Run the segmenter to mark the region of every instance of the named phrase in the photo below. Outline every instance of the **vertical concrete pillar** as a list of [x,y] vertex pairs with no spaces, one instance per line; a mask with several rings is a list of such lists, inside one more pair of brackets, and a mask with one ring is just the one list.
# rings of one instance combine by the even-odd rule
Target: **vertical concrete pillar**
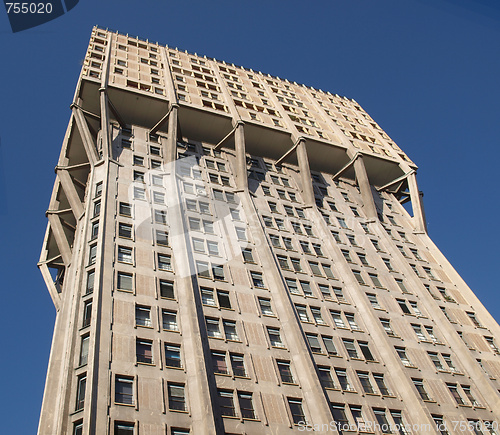
[[237,121],[237,124],[235,132],[235,140],[236,162],[236,180],[237,188],[241,190],[248,190],[248,181],[246,163],[246,154],[244,134],[244,125],[243,121]]
[[176,152],[177,148],[177,135],[178,113],[179,104],[173,103],[171,107],[171,111],[168,118],[168,139],[164,150],[165,162],[166,164],[170,164],[176,160],[177,154]]
[[362,155],[358,155],[354,163],[354,167],[356,179],[362,198],[363,202],[363,206],[366,216],[370,219],[377,219],[377,214],[376,207],[374,201],[372,192]]
[[299,137],[297,147],[297,156],[302,186],[302,190],[303,200],[306,206],[313,206],[315,202],[314,192],[311,178],[309,162],[307,154],[305,139]]
[[104,159],[110,158],[112,156],[111,145],[111,132],[109,122],[109,111],[107,91],[106,88],[99,88],[100,96],[101,120],[101,152]]
[[414,172],[408,176],[408,181],[412,206],[413,214],[413,219],[415,223],[415,227],[417,231],[427,233],[427,228],[425,216],[422,199],[422,195],[419,191],[415,172]]

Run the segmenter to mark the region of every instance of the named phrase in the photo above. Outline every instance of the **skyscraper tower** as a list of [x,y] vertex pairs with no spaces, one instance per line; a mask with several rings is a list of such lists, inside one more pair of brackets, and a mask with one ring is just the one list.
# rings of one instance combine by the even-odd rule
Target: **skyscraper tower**
[[414,164],[356,101],[221,61],[94,27],[71,109],[71,116],[56,169],[56,179],[47,215],[49,220],[39,265],[57,312],[39,428],[39,435],[283,434],[313,430],[317,433],[457,433],[497,434],[500,417],[500,327],[429,238]]

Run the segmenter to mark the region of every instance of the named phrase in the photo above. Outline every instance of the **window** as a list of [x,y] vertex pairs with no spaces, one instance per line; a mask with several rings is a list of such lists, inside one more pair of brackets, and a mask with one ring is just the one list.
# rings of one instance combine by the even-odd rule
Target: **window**
[[431,399],[426,390],[425,389],[424,384],[422,379],[411,378],[414,385],[422,400],[426,401],[430,401]]
[[89,334],[87,334],[81,337],[80,351],[79,360],[79,366],[81,366],[86,365],[88,361],[89,343],[89,338],[90,338]]
[[333,342],[333,338],[329,336],[322,336],[322,340],[328,354],[331,355],[338,355],[337,351]]
[[310,322],[310,320],[307,311],[307,307],[304,305],[300,305],[296,304],[295,307],[300,321],[305,322]]
[[355,373],[357,373],[359,380],[364,392],[370,394],[375,394],[375,391],[371,383],[370,377],[368,372],[362,371],[358,371]]
[[132,225],[123,223],[120,222],[118,225],[118,236],[121,238],[132,239]]
[[366,285],[366,284],[362,276],[360,271],[354,270],[352,270],[353,273],[358,283],[362,285]]
[[347,303],[347,301],[343,293],[343,290],[339,287],[333,287],[333,290],[338,302],[343,302]]
[[290,258],[291,263],[295,272],[302,272],[302,268],[301,266],[300,259],[294,258]]
[[292,418],[294,424],[300,424],[307,423],[302,405],[302,399],[291,398],[287,398],[288,403]]
[[134,405],[134,382],[133,378],[122,376],[115,376],[115,403],[130,405]]
[[395,280],[397,284],[402,292],[403,293],[408,294],[410,293],[406,287],[402,279],[397,279]]
[[346,329],[346,326],[342,318],[341,313],[340,311],[331,310],[330,312],[333,319],[336,327],[339,328]]
[[231,309],[231,305],[229,293],[228,291],[218,290],[217,291],[217,296],[219,307],[222,308]]
[[413,324],[411,324],[412,327],[418,339],[422,341],[426,341],[427,338],[426,337],[422,330],[422,329],[421,325]]
[[413,365],[407,355],[406,350],[404,347],[395,347],[396,352],[402,363],[405,367],[413,367]]
[[335,388],[335,384],[332,376],[330,367],[324,366],[318,366],[318,372],[319,378],[321,383],[324,388],[333,389]]
[[382,308],[379,303],[376,294],[366,293],[367,297],[371,305],[374,309],[382,309]]
[[159,282],[160,292],[160,296],[163,298],[174,299],[174,283],[171,281],[164,280],[160,280]]
[[236,412],[234,402],[233,392],[228,390],[220,390],[219,388],[218,392],[220,409],[222,416],[227,416],[236,417]]
[[162,210],[156,210],[155,208],[154,213],[154,219],[155,223],[160,224],[166,225],[167,221],[166,216],[166,211]]
[[96,262],[97,250],[97,244],[93,244],[95,245],[91,245],[89,249],[89,265],[91,265],[95,263]]
[[252,249],[248,248],[244,248],[243,250],[242,248],[242,253],[244,261],[244,262],[249,263],[255,263],[252,253]]
[[284,383],[295,383],[291,370],[291,365],[289,361],[278,360],[277,363],[278,371],[280,375],[281,381]]
[[384,409],[373,408],[373,411],[378,424],[380,425],[380,430],[381,428],[382,433],[391,433],[391,426],[388,421],[386,415],[386,413]]
[[318,263],[310,261],[308,262],[311,270],[313,274],[313,275],[322,276],[321,270],[320,269]]
[[335,277],[333,273],[332,269],[330,265],[324,264],[322,263],[321,265],[324,272],[327,278],[331,279],[335,279]]
[[344,338],[342,339],[345,348],[349,357],[355,359],[360,359],[358,352],[356,348],[354,340]]
[[180,345],[165,343],[165,367],[181,368],[182,366],[180,349]]
[[321,313],[321,309],[317,307],[310,307],[311,313],[316,324],[324,325],[325,323],[325,322],[322,317]]
[[95,193],[94,197],[96,198],[101,196],[102,194],[103,183],[102,182],[98,182],[95,187]]
[[162,312],[162,326],[164,330],[173,331],[177,331],[179,330],[177,322],[177,315],[176,311],[169,310],[163,309]]
[[185,393],[185,389],[183,384],[178,384],[168,383],[167,387],[168,393],[168,405],[170,410],[186,411]]
[[471,393],[471,387],[468,385],[461,385],[461,387],[467,398],[472,406],[477,407],[481,406],[480,404]]
[[158,264],[158,269],[161,270],[168,271],[172,271],[171,256],[169,255],[159,254],[158,252],[157,256]]
[[74,422],[73,426],[73,430],[72,434],[75,435],[83,435],[83,421],[81,420],[77,420],[79,421]]
[[75,411],[83,410],[84,406],[85,399],[86,385],[86,373],[85,373],[78,376],[77,381],[77,391],[76,400]]
[[476,313],[470,312],[466,312],[466,313],[471,321],[475,327],[482,327],[481,323],[480,323],[475,314]]
[[432,417],[436,426],[436,430],[440,432],[441,434],[442,435],[447,435],[449,434],[447,428],[447,426],[443,419],[443,416],[439,415],[432,415]]
[[239,338],[237,332],[236,326],[236,322],[235,321],[223,320],[223,324],[224,332],[226,340],[237,341],[239,341]]
[[335,368],[335,372],[338,380],[343,391],[353,391],[353,390],[352,386],[351,386],[348,378],[346,369],[340,368]]
[[459,393],[457,384],[448,383],[446,384],[450,392],[450,393],[455,400],[458,405],[465,405],[465,402]]
[[493,338],[494,337],[490,337],[484,336],[485,340],[491,349],[495,354],[500,354],[500,351],[495,342]]
[[90,326],[91,322],[92,308],[92,299],[90,299],[84,302],[83,313],[83,318],[82,327],[86,327]]
[[87,294],[89,294],[93,292],[95,279],[95,270],[91,270],[87,272],[86,295]]
[[346,319],[352,331],[360,331],[361,329],[355,320],[355,314],[353,313],[344,313]]
[[384,396],[391,396],[391,394],[385,383],[384,376],[383,374],[375,374],[374,372],[373,377],[381,395]]
[[152,340],[146,340],[137,338],[136,341],[136,354],[137,362],[140,363],[153,364],[152,347]]
[[156,230],[156,237],[157,245],[164,246],[168,246],[168,234],[166,231],[160,230]]
[[244,360],[244,356],[240,354],[238,354],[230,353],[229,357],[230,355],[231,368],[234,376],[241,377],[247,377],[246,369],[245,367]]
[[99,226],[99,221],[96,221],[92,223],[91,230],[91,240],[95,240],[98,236]]
[[222,338],[222,334],[221,333],[219,324],[219,320],[214,318],[206,318],[207,333],[208,337],[217,338]]
[[146,198],[145,190],[144,188],[135,186],[133,190],[134,194],[134,199],[138,199],[143,200]]
[[369,264],[366,258],[366,256],[365,254],[357,253],[358,258],[359,258],[361,263],[365,266],[369,266]]
[[259,297],[258,300],[260,308],[262,315],[273,316],[274,316],[274,312],[273,312],[270,299]]
[[114,425],[114,435],[133,435],[135,430],[134,431],[135,426],[134,423],[122,422],[115,422]]
[[379,279],[377,274],[369,274],[369,276],[374,286],[379,288],[383,288],[382,284]]
[[120,262],[132,264],[132,248],[122,246],[118,246],[118,261]]
[[119,214],[123,216],[130,217],[132,216],[132,207],[129,203],[121,202],[119,204]]
[[146,306],[136,305],[135,311],[136,321],[136,326],[152,327],[151,314],[151,308]]
[[332,300],[332,294],[331,294],[329,286],[322,284],[318,284],[318,288],[319,288],[322,295],[325,300]]
[[285,347],[283,342],[282,341],[279,328],[275,328],[267,327],[267,330],[271,346],[274,347],[284,348]]
[[238,400],[242,419],[254,419],[256,418],[252,400],[252,393],[238,392]]
[[214,372],[214,373],[219,374],[228,374],[228,368],[226,362],[226,356],[225,352],[213,351],[211,353]]
[[398,303],[401,309],[404,314],[412,314],[410,310],[407,305],[405,300],[397,299],[397,303]]
[[250,274],[253,286],[257,288],[265,288],[263,277],[262,273],[258,272],[251,271]]
[[246,230],[247,229],[243,228],[235,227],[236,234],[239,241],[247,241]]

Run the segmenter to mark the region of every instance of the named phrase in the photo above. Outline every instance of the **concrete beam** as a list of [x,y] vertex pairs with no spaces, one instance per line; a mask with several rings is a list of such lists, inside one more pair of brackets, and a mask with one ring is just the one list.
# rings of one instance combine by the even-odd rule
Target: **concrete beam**
[[76,220],[78,220],[82,216],[84,212],[83,205],[73,182],[72,178],[67,170],[61,169],[57,169],[57,175],[59,178],[62,187],[67,198]]
[[63,228],[61,221],[59,216],[55,214],[48,214],[48,218],[52,232],[61,255],[64,263],[67,267],[70,264],[72,256],[72,251]]
[[99,159],[95,143],[93,138],[91,134],[86,120],[81,109],[74,103],[71,107],[77,126],[79,132],[89,161],[92,167]]

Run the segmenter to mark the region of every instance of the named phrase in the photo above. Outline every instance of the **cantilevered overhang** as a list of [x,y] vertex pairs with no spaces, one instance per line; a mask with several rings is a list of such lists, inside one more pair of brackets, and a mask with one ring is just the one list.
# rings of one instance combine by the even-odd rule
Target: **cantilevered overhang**
[[[163,97],[156,97],[147,92],[136,89],[129,90],[122,87],[116,87],[110,84],[107,89],[107,94],[110,101],[116,109],[124,123],[139,125],[149,128],[154,127],[159,120],[166,114],[169,108],[169,102]],[[81,105],[82,109],[98,115],[100,115],[100,83],[85,79],[82,82],[80,90]],[[158,131],[166,132],[168,123],[164,123]],[[118,121],[111,111],[110,118]]]

